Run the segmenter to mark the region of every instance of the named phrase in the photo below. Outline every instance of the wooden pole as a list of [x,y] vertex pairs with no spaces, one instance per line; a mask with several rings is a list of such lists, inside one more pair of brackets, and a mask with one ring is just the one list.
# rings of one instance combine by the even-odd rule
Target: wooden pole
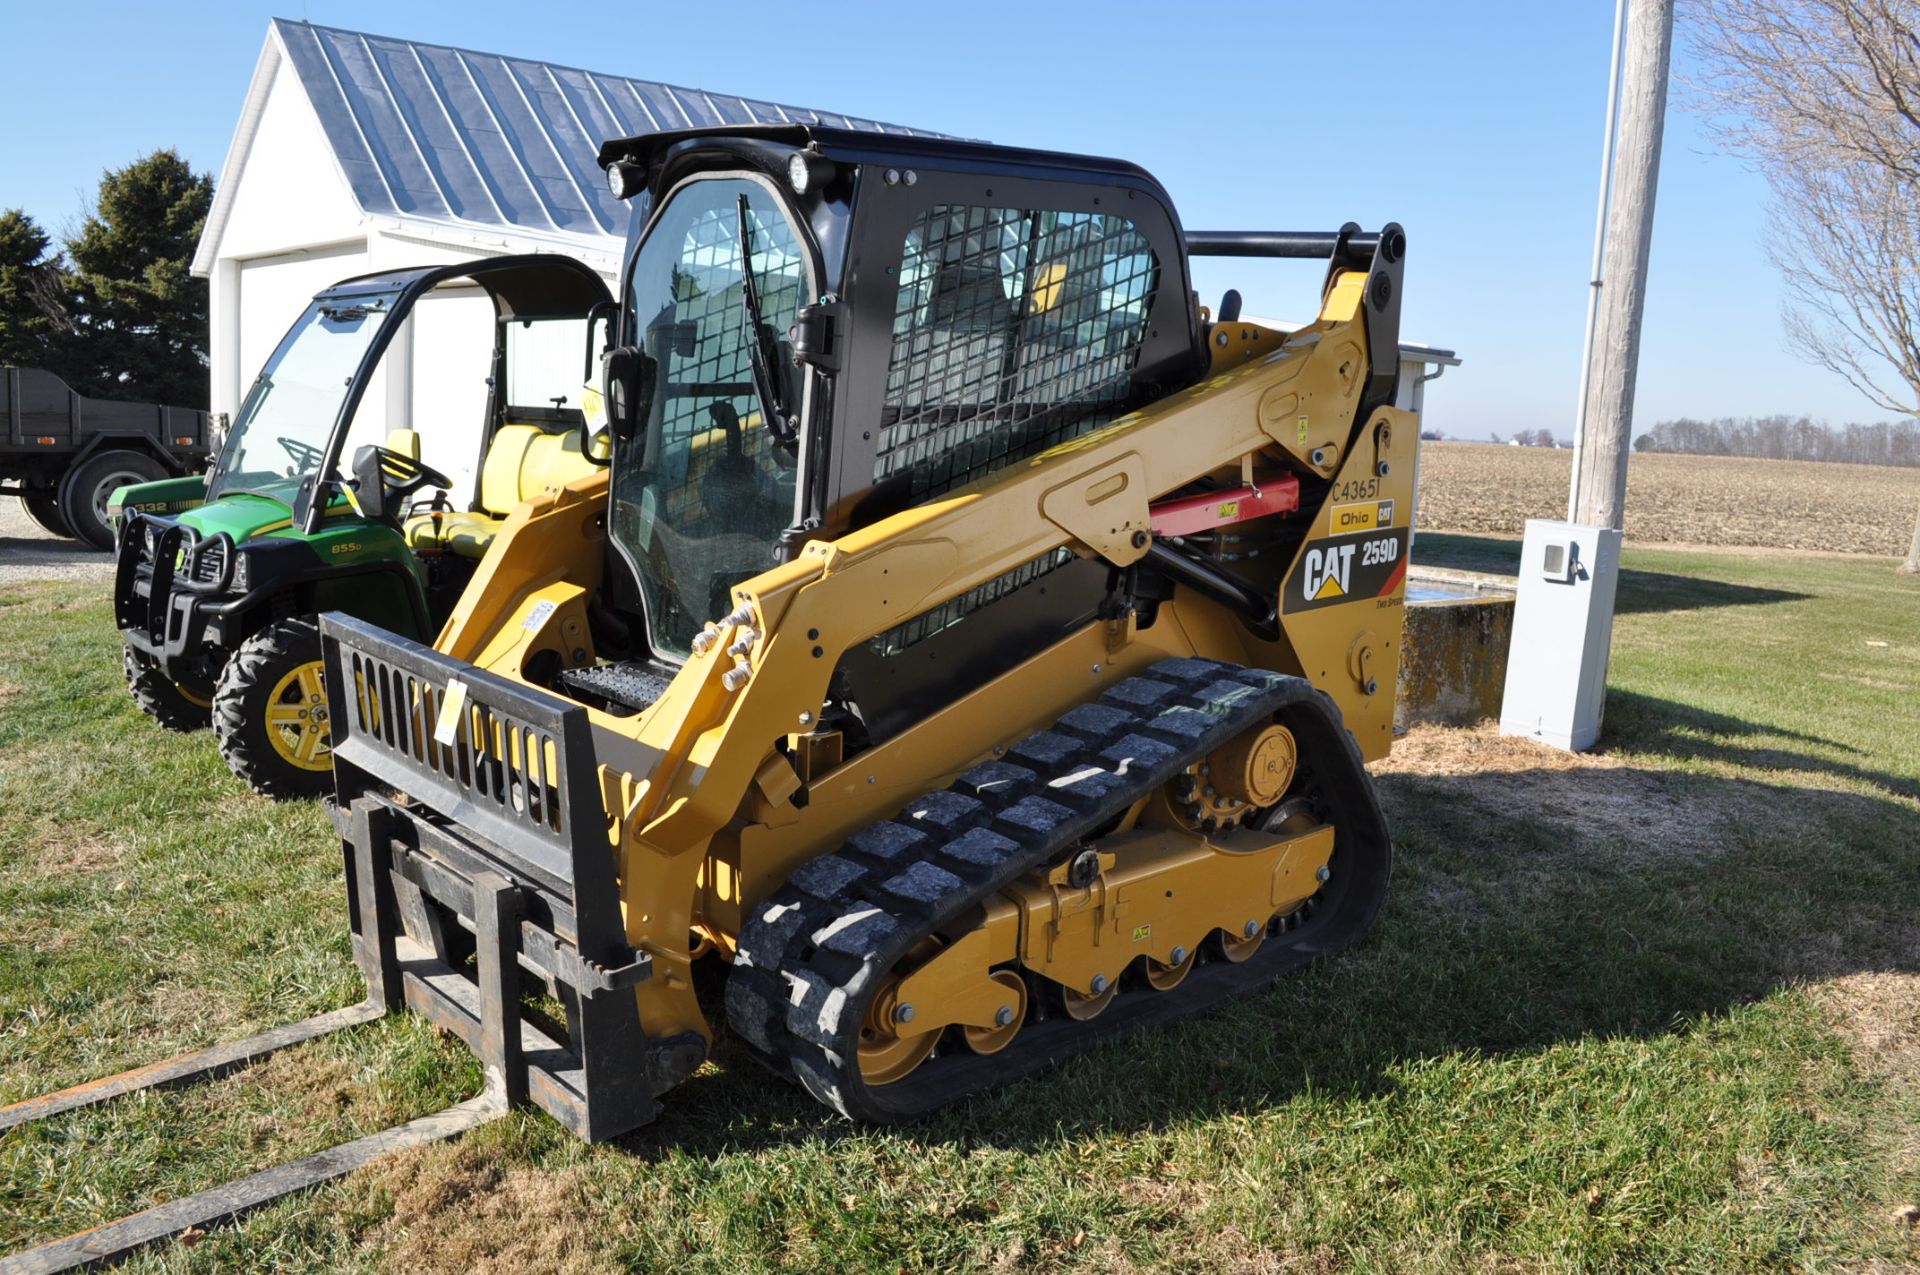
[[1587,377],[1584,435],[1576,452],[1572,486],[1572,522],[1616,529],[1622,528],[1636,376],[1668,85],[1675,0],[1630,0],[1612,198],[1607,221],[1606,254],[1598,320]]

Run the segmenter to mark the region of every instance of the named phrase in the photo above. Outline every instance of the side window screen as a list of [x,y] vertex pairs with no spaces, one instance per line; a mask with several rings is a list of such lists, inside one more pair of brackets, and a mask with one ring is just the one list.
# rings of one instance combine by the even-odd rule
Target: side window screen
[[904,246],[882,422],[873,476],[876,484],[903,474],[915,500],[942,493],[1058,442],[1097,428],[1125,411],[1158,276],[1158,264],[1146,239],[1124,216],[942,204],[929,210],[910,229]]

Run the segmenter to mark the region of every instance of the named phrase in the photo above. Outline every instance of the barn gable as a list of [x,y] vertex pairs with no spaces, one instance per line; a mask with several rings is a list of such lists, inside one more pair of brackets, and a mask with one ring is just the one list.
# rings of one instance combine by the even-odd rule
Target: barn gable
[[554,238],[554,248],[566,251],[568,240],[605,251],[625,233],[627,206],[610,197],[594,156],[605,138],[690,126],[801,121],[874,131],[912,133],[877,121],[529,60],[273,19],[194,263],[195,274],[209,275],[252,166],[275,161],[254,147],[262,125],[278,107],[277,77],[291,76],[320,131],[333,168],[361,215],[423,226]]

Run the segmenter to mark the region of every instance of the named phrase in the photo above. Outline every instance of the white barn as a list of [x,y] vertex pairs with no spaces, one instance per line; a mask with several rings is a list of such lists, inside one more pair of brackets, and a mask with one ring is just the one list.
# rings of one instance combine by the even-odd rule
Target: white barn
[[[629,208],[610,197],[595,157],[603,139],[665,129],[716,124],[801,121],[906,133],[876,122],[538,62],[274,19],[269,27],[191,269],[210,281],[211,409],[232,417],[261,365],[316,291],[342,278],[378,270],[516,252],[557,252],[579,257],[614,282]],[[433,434],[436,421],[470,428],[484,408],[485,383],[467,357],[478,344],[489,349],[490,308],[477,296],[425,303],[386,359],[385,414]]]

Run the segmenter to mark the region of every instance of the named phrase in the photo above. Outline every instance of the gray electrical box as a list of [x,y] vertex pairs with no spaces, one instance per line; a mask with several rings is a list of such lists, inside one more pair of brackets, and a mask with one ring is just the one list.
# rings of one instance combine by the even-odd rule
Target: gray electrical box
[[1523,735],[1560,748],[1581,751],[1594,746],[1601,729],[1621,540],[1620,531],[1545,520],[1526,521],[1500,725],[1501,734]]

